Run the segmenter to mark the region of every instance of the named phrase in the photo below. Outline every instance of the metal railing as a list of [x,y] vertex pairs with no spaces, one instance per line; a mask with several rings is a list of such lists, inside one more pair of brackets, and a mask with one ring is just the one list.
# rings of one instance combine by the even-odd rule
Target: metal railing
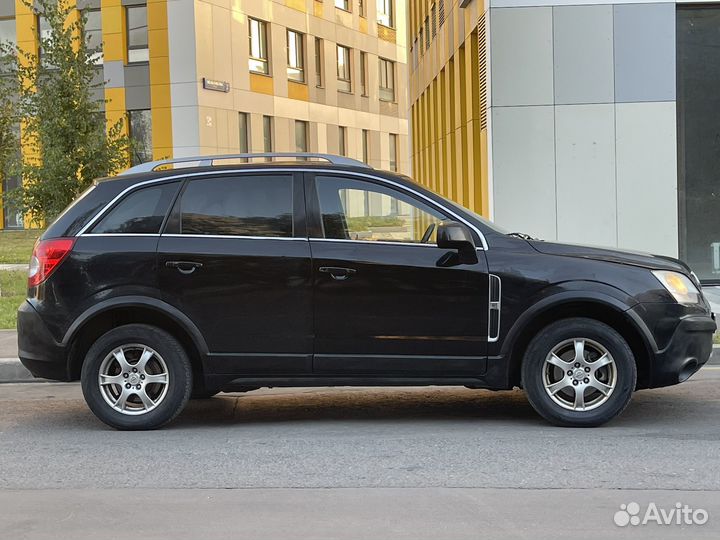
[[121,175],[149,172],[153,171],[160,167],[171,165],[197,162],[199,167],[206,166],[213,166],[216,161],[229,160],[243,160],[264,159],[287,158],[299,160],[323,160],[328,162],[333,165],[361,167],[366,168],[371,168],[368,164],[348,157],[329,154],[315,153],[281,152],[269,152],[267,153],[251,153],[229,154],[206,156],[196,156],[167,159],[143,163],[132,167],[121,173]]

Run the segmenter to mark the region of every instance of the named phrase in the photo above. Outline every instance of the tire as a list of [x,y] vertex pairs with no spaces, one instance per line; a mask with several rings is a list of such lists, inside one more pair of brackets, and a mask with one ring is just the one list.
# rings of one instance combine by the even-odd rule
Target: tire
[[[83,394],[90,409],[100,420],[112,427],[122,430],[147,430],[159,428],[174,419],[182,410],[189,399],[192,387],[192,373],[190,361],[184,349],[172,335],[156,327],[142,324],[130,324],[113,329],[100,337],[91,347],[82,366],[81,379]],[[101,376],[105,383],[101,385]]]
[[635,359],[629,346],[619,333],[609,326],[599,321],[586,318],[572,318],[558,321],[544,328],[529,343],[522,364],[522,382],[532,407],[548,421],[554,425],[568,427],[592,427],[602,425],[620,414],[628,405],[636,385],[637,371]]

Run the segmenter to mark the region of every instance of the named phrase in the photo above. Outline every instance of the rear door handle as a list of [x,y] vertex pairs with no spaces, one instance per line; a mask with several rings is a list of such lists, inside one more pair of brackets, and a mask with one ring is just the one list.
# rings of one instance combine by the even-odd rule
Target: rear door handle
[[351,275],[356,273],[358,271],[352,268],[336,267],[320,267],[319,271],[323,273],[329,273],[333,280],[342,281],[348,279]]
[[169,268],[173,268],[177,269],[181,273],[187,275],[191,274],[197,269],[202,267],[204,265],[202,263],[193,261],[168,261],[164,264]]

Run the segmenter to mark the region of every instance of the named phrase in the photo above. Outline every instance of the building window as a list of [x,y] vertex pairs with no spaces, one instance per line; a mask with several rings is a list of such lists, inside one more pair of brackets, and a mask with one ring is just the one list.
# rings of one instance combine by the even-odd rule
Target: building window
[[420,48],[419,46],[420,57],[424,56],[424,51],[425,49],[423,45],[424,37],[424,31],[422,27],[421,27],[419,31],[419,42]]
[[316,37],[315,40],[315,64],[316,86],[319,87],[323,87],[323,40]]
[[149,50],[148,31],[147,10],[147,6],[126,6],[127,28],[128,58],[128,63],[145,62],[149,61]]
[[267,47],[267,23],[255,19],[249,18],[249,71],[269,75],[269,67]]
[[397,134],[389,134],[389,169],[394,172],[397,172],[398,168],[398,138]]
[[365,52],[360,52],[360,87],[362,96],[368,96],[367,73],[367,56]]
[[431,40],[430,27],[429,17],[426,17],[425,20],[424,24],[425,28],[425,49],[429,49],[430,44]]
[[338,145],[340,155],[345,156],[347,155],[347,128],[343,126],[339,126],[338,129],[339,147]]
[[337,47],[337,69],[338,89],[341,91],[348,92],[352,92],[351,71],[350,48],[339,45]]
[[388,27],[394,27],[393,0],[377,0],[377,22],[382,25]]
[[711,284],[720,284],[720,199],[718,195],[718,171],[720,167],[720,154],[717,149],[720,138],[720,103],[717,82],[720,78],[720,34],[717,27],[720,22],[720,10],[710,5],[685,6],[677,5],[677,133],[679,206],[679,238],[680,255],[704,282]]
[[249,143],[250,139],[250,131],[249,114],[244,112],[239,112],[239,149],[240,153],[248,153],[250,145]]
[[358,3],[359,12],[359,16],[363,17],[367,17],[365,1],[363,0],[359,0]]
[[131,159],[132,165],[152,161],[153,154],[152,151],[152,135],[151,110],[129,110],[128,115],[129,133],[133,146]]
[[308,152],[308,123],[305,121],[295,120],[295,144],[297,152]]
[[272,117],[265,115],[263,118],[263,150],[265,153],[269,153],[273,151],[273,138],[272,121]]
[[38,44],[38,56],[42,65],[47,65],[45,58],[44,60],[45,53],[43,49],[43,41],[47,41],[51,40],[51,29],[47,20],[45,17],[38,15],[37,18]]
[[394,102],[395,98],[394,71],[395,67],[394,62],[385,59],[379,58],[379,96],[382,101]]
[[288,79],[298,82],[305,82],[304,63],[304,35],[289,29],[287,35],[288,66],[287,71]]
[[86,42],[89,54],[91,52],[91,59],[94,64],[99,65],[103,64],[102,30],[101,11],[97,9],[85,11],[87,19],[85,25]]
[[349,11],[350,9],[350,0],[335,0],[334,3],[336,8],[343,9],[341,10]]
[[432,36],[433,40],[436,36],[437,32],[437,9],[436,4],[432,4],[431,9],[431,18]]
[[418,40],[416,37],[412,46],[411,57],[412,55],[412,64],[413,70],[417,69],[418,65]]
[[439,9],[439,25],[441,28],[445,21],[445,0],[440,0]]
[[[14,18],[0,18],[0,43],[5,43],[12,47],[16,45],[17,42],[16,37],[16,23]],[[6,64],[0,56],[0,72],[4,70]]]
[[369,134],[368,130],[364,129],[362,131],[362,158],[364,163],[369,163]]

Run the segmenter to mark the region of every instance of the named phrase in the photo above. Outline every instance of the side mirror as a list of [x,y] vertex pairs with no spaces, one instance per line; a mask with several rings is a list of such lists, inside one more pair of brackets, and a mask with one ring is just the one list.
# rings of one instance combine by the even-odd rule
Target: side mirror
[[478,262],[475,243],[469,230],[463,225],[454,221],[441,222],[438,228],[437,237],[437,244],[439,248],[457,250],[459,264],[474,264]]

